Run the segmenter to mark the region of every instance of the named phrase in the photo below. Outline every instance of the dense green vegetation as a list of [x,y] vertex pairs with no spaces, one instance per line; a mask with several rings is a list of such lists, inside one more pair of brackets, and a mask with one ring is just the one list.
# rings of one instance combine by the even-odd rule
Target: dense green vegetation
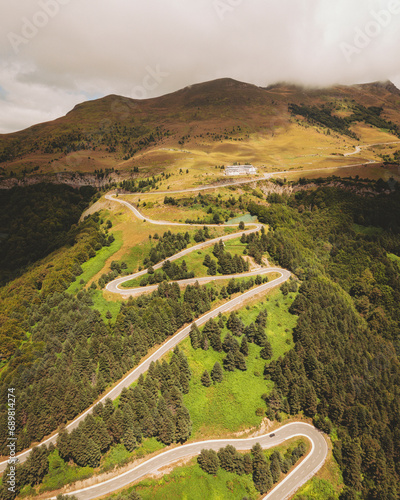
[[171,174],[165,174],[163,173],[159,176],[154,176],[150,178],[130,180],[126,180],[122,181],[119,185],[124,191],[133,192],[133,193],[138,192],[145,193],[145,192],[153,190],[157,188],[159,183],[164,179],[168,179]]
[[100,403],[95,408],[93,415],[88,415],[82,424],[70,434],[65,430],[60,433],[57,440],[57,447],[61,457],[67,462],[72,459],[75,464],[82,467],[88,466],[97,467],[100,463],[101,454],[106,452],[112,444],[118,444],[122,443],[128,452],[135,450],[144,438],[156,437],[161,443],[168,445],[174,442],[185,442],[191,435],[191,422],[189,413],[183,403],[182,395],[188,392],[191,374],[185,357],[179,349],[175,349],[169,364],[165,362],[152,364],[146,377],[141,376],[134,388],[124,389],[115,408],[111,400],[107,399],[104,405]]
[[[400,365],[399,361],[400,303],[400,274],[395,262],[388,258],[387,253],[400,254],[400,191],[398,187],[391,194],[362,197],[344,190],[332,188],[321,188],[297,193],[281,203],[268,206],[252,205],[249,210],[273,228],[268,234],[261,234],[249,240],[249,253],[258,256],[265,251],[280,264],[296,273],[303,281],[299,294],[291,307],[291,312],[300,316],[294,332],[295,348],[278,360],[270,363],[265,373],[275,384],[275,389],[267,400],[269,411],[295,414],[301,411],[314,420],[315,425],[329,433],[335,428],[334,455],[342,470],[346,487],[340,498],[397,499],[399,492],[398,480],[400,473]],[[354,224],[378,227],[382,231],[366,232],[354,231]]]
[[[220,352],[210,347],[206,350],[198,345],[199,341],[204,343],[208,328],[192,333],[190,338],[181,343],[181,348],[187,356],[192,375],[189,393],[184,396],[185,404],[189,410],[193,424],[193,438],[220,436],[227,431],[234,432],[258,426],[265,415],[265,404],[263,398],[274,387],[271,382],[266,383],[263,377],[265,361],[260,354],[263,348],[255,343],[249,342],[244,332],[251,333],[254,326],[258,327],[260,319],[265,318],[265,330],[260,339],[267,339],[272,348],[272,359],[277,359],[293,346],[292,331],[297,319],[287,311],[294,299],[295,293],[285,296],[277,290],[267,300],[242,309],[239,314],[232,317],[233,322],[243,327],[242,333],[238,335],[238,330],[235,335],[228,327],[233,323],[223,316],[219,318],[217,323],[221,330],[222,345],[227,350],[240,348],[245,354],[246,370],[235,369],[232,371],[224,368],[224,360],[228,354],[223,348]],[[204,383],[203,376],[205,372],[209,374],[210,385]],[[197,347],[192,348],[192,340]],[[219,378],[216,369],[219,365]]]
[[154,265],[186,248],[190,240],[190,236],[188,232],[184,233],[178,233],[174,234],[169,231],[164,233],[162,237],[160,238],[157,233],[152,238],[158,240],[156,246],[151,249],[149,256],[146,256],[143,262],[144,266],[150,266]]
[[359,104],[355,104],[352,108],[352,114],[347,117],[343,118],[331,114],[335,107],[331,104],[323,105],[322,107],[292,104],[289,104],[288,108],[292,115],[299,115],[304,117],[310,124],[318,124],[323,126],[338,133],[346,135],[357,140],[356,134],[349,129],[352,123],[363,122],[378,128],[387,130],[395,135],[400,136],[400,131],[397,125],[391,121],[386,120],[381,116],[384,108],[375,106],[365,107]]
[[171,205],[179,207],[190,207],[196,210],[201,210],[209,215],[202,219],[198,218],[194,219],[187,218],[185,222],[187,223],[206,224],[218,224],[233,218],[242,213],[246,206],[244,196],[240,195],[237,199],[232,195],[227,198],[223,198],[220,194],[216,196],[209,194],[203,194],[199,191],[198,195],[189,197],[179,198],[175,198],[172,196],[166,196],[164,199],[164,205]]
[[[303,281],[293,302],[296,282],[292,280],[281,286],[282,307],[290,307],[293,320],[286,347],[275,351],[266,308],[209,321],[200,331],[194,324],[187,346],[174,352],[170,361],[154,364],[147,375],[123,394],[117,404],[100,405],[75,432],[61,432],[57,449],[37,448],[21,469],[19,488],[23,486],[25,492],[42,481],[44,489],[60,482],[63,474],[71,480],[93,472],[106,452],[109,465],[129,458],[139,447],[141,441],[161,445],[184,441],[209,418],[208,413],[201,422],[199,404],[223,391],[226,379],[257,377],[264,389],[258,406],[251,410],[260,418],[265,415],[272,419],[302,413],[334,438],[334,455],[342,471],[345,487],[340,499],[396,500],[399,494],[400,458],[400,267],[400,191],[397,184],[371,183],[376,195],[356,195],[358,181],[343,182],[343,189],[320,187],[311,191],[300,191],[291,196],[270,195],[263,204],[249,203],[249,211],[271,227],[270,231],[241,236],[248,254],[260,263],[264,254],[292,272]],[[0,322],[3,358],[10,361],[1,369],[1,402],[10,386],[17,388],[17,450],[27,447],[88,407],[105,389],[135,365],[154,346],[212,307],[213,302],[263,282],[263,277],[231,281],[223,288],[188,286],[183,293],[176,284],[161,283],[153,294],[127,301],[106,312],[94,287],[85,291],[74,285],[84,266],[115,242],[110,225],[96,214],[66,232],[65,248],[53,253],[1,290]],[[160,237],[143,264],[149,266],[188,246],[188,235],[167,233]],[[219,272],[243,265],[238,255],[228,256],[225,248],[218,244],[214,248],[215,265]],[[6,454],[5,405],[0,406],[1,451]],[[168,279],[188,271],[178,264],[163,269]],[[113,262],[113,276],[126,271],[124,263]],[[270,482],[263,464],[264,478],[256,481],[260,491]],[[209,237],[205,228],[195,233],[195,241],[203,241]],[[330,485],[320,482],[314,489],[331,495]],[[290,334],[295,321],[293,350]],[[195,359],[204,365],[191,365]]]
[[[217,453],[204,450],[198,458],[191,460],[189,464],[175,468],[170,474],[164,474],[161,479],[146,479],[122,492],[108,497],[109,500],[179,500],[183,499],[202,500],[210,498],[222,500],[256,500],[259,496],[259,491],[255,488],[254,477],[260,486],[264,471],[273,483],[282,470],[284,474],[305,450],[304,440],[298,439],[288,443],[284,443],[275,449],[260,451],[259,447],[255,446],[251,453],[237,453],[235,449],[230,446],[220,449]],[[205,456],[210,457],[215,464],[214,470],[210,473],[203,469]],[[202,462],[201,466],[196,462]]]
[[267,493],[272,487],[276,483],[281,479],[281,475],[287,473],[292,467],[306,452],[306,445],[302,442],[292,449],[287,450],[283,457],[279,451],[274,451],[267,460],[259,443],[253,446],[250,454],[240,454],[232,445],[228,445],[218,451],[203,449],[197,459],[200,468],[209,474],[215,475],[220,467],[228,472],[232,472],[240,476],[246,474],[252,474],[252,476],[255,488],[262,494]]
[[[202,276],[211,275],[209,276],[222,275],[239,274],[249,271],[249,263],[240,256],[236,254],[233,255],[226,250],[221,239],[220,242],[214,245],[212,253],[218,260],[212,259],[209,252],[205,251],[205,258],[201,265],[196,265],[196,255],[182,258],[177,262],[171,262],[167,259],[163,264],[161,269],[155,270],[150,266],[146,274],[142,277],[127,281],[122,284],[123,287],[128,288],[151,285],[171,280],[184,280],[194,278],[196,274],[192,267],[187,265],[187,259],[190,263],[193,261],[198,272],[198,266],[203,268]],[[111,271],[99,280],[99,284],[102,288],[105,283],[119,276]],[[195,238],[204,232],[201,230],[195,234]],[[196,253],[200,254],[203,252],[199,251]],[[146,257],[145,262],[149,262]]]
[[71,229],[72,225],[78,223],[80,217],[95,192],[93,187],[84,187],[78,190],[65,185],[43,184],[38,184],[33,186],[21,187],[15,187],[9,190],[2,190],[0,202],[0,286],[14,277],[26,266],[39,260],[58,248],[73,241],[76,234],[76,229]]
[[[144,286],[151,285],[155,283],[160,283],[163,281],[176,280],[180,280],[194,278],[195,275],[193,271],[189,271],[186,264],[184,259],[180,265],[174,262],[168,260],[163,263],[161,270],[153,271],[155,270],[149,267],[148,274],[143,277],[140,281],[140,286]],[[129,281],[123,285],[129,286]]]
[[35,350],[43,348],[31,340],[31,316],[32,308],[39,308],[45,304],[49,295],[65,291],[82,273],[82,264],[92,258],[105,246],[112,245],[113,235],[107,233],[107,228],[103,226],[98,214],[94,214],[76,227],[70,230],[71,246],[66,246],[51,254],[46,258],[32,266],[21,276],[0,289],[0,358],[7,361],[14,353],[14,358],[7,370],[1,372],[1,383],[8,380],[9,374],[17,369],[19,363],[26,364],[33,362]]
[[[62,430],[57,440],[57,450],[53,446],[40,448],[41,453],[34,452],[27,463],[18,468],[19,481],[16,489],[26,492],[41,482],[40,491],[45,491],[94,474],[92,470],[102,464],[102,469],[110,464],[123,463],[131,457],[133,451],[140,450],[142,441],[153,437],[165,445],[175,442],[184,442],[190,437],[192,430],[192,423],[190,414],[184,403],[185,399],[189,402],[198,398],[194,386],[191,382],[192,372],[184,352],[176,348],[169,361],[152,363],[147,374],[139,378],[138,383],[128,389],[124,389],[116,404],[107,399],[105,403],[96,406],[92,415],[88,415],[78,428],[69,433]],[[216,347],[216,353],[233,353],[232,361],[239,361],[238,366],[223,362],[214,364],[211,374],[210,383],[220,384],[224,379],[223,363],[225,371],[246,370],[245,359],[250,354],[254,358],[255,353],[252,345],[247,343],[247,336],[262,345],[268,350],[265,356],[257,350],[263,359],[271,354],[271,346],[263,329],[267,324],[267,310],[263,308],[255,317],[255,321],[246,326],[234,312],[224,322],[220,316],[218,323],[212,320],[207,323],[203,329],[203,350],[210,339],[210,344]],[[72,362],[80,370],[87,368],[90,372],[90,355],[93,351],[93,346],[89,346],[89,351],[85,350]],[[250,405],[249,410],[252,415],[259,413],[263,388],[262,378],[260,378],[260,391],[257,401],[246,396]],[[231,331],[218,341],[218,330],[226,322]],[[192,329],[191,342],[195,339],[194,334],[201,333],[194,324]],[[42,471],[30,479],[29,472],[32,469]],[[99,372],[104,370],[103,357],[99,359]],[[233,331],[236,338],[241,339],[240,346],[232,336]],[[258,363],[259,377],[261,376],[262,364]],[[167,295],[171,295],[174,285],[166,285],[171,287]],[[249,380],[248,376],[241,382],[246,385]],[[97,348],[104,353],[104,345]],[[116,457],[108,456],[108,450]],[[68,397],[68,406],[72,402]],[[61,304],[64,311],[66,304]],[[195,369],[196,377],[200,377]],[[87,308],[82,313],[87,314]]]
[[293,104],[289,104],[288,108],[292,115],[299,115],[304,117],[309,123],[321,125],[331,130],[348,136],[357,139],[357,136],[349,128],[349,122],[344,118],[332,115],[332,111],[330,107],[324,107],[320,108],[314,105],[310,106]]
[[[99,312],[91,308],[92,301],[90,293],[82,291],[75,297],[65,293],[49,294],[43,304],[31,305],[28,318],[31,334],[30,341],[24,349],[15,353],[12,360],[2,374],[1,394],[3,402],[9,386],[15,387],[18,393],[17,433],[19,450],[28,446],[31,442],[40,440],[64,422],[71,419],[90,405],[105,388],[128,371],[156,344],[161,343],[187,322],[210,309],[212,303],[216,296],[215,289],[189,285],[182,295],[178,285],[162,283],[153,295],[128,301],[122,305],[115,324],[105,323]],[[6,452],[6,430],[1,435],[1,452]],[[4,415],[6,408],[2,402],[1,413],[3,417],[2,431],[6,422]]]
[[206,257],[203,263],[208,269],[209,275],[214,275],[218,272],[223,275],[235,274],[249,271],[249,263],[240,256],[235,254],[233,255],[225,250],[224,242],[221,240],[213,246],[213,254],[217,259],[217,261]]

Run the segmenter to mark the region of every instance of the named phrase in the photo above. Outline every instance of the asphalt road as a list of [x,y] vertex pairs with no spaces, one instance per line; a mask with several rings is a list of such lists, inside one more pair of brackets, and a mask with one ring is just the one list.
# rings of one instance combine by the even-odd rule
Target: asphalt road
[[[302,170],[291,170],[266,173],[261,177],[257,177],[250,179],[238,180],[230,182],[225,182],[223,181],[219,184],[207,185],[179,190],[157,191],[146,193],[146,195],[151,194],[159,195],[160,194],[174,194],[190,192],[196,192],[206,190],[251,183],[268,179],[274,176],[287,174],[320,171],[335,169],[348,168],[374,163],[377,163],[374,161],[368,161],[368,162],[323,168]],[[344,157],[351,156],[361,152],[362,149],[380,145],[398,144],[400,141],[393,141],[391,142],[386,142],[362,145],[360,146],[356,146],[354,152],[346,153],[343,154]],[[171,224],[176,225],[179,223],[168,223]]]
[[[263,224],[250,224],[255,227],[240,232],[226,235],[203,242],[185,249],[153,266],[154,270],[160,269],[165,261],[174,261],[191,253],[214,244],[222,240],[224,241],[236,238],[242,234],[250,234],[261,230]],[[113,293],[117,293],[124,296],[134,295],[154,290],[159,286],[157,285],[137,288],[133,289],[122,288],[119,286],[123,283],[147,274],[147,268],[136,273],[116,279],[106,285],[106,289]],[[215,280],[235,278],[250,276],[254,276],[258,274],[263,274],[267,272],[272,272],[271,268],[261,268],[247,273],[235,275],[198,278],[183,280],[179,280],[179,284],[191,284],[197,282],[208,282],[215,279]],[[121,200],[110,195],[106,195],[107,199],[123,204],[131,210],[137,218],[144,219],[151,224],[162,225],[168,225],[167,221],[159,221],[145,218],[136,208],[128,202]],[[172,223],[169,225],[188,226],[188,224],[180,223]],[[227,227],[219,225],[211,225],[211,227]],[[237,225],[231,225],[228,227],[237,227]],[[204,223],[199,226],[203,227]]]
[[[205,227],[203,226],[212,227],[238,227],[238,224],[226,224],[222,225],[214,224],[191,224],[161,220],[156,220],[150,219],[139,212],[137,208],[130,203],[124,200],[120,199],[114,195],[105,195],[106,199],[125,205],[129,209],[130,209],[137,218],[152,224],[157,225],[173,226],[198,227]],[[261,229],[262,224],[252,223],[247,224],[257,227],[255,228],[248,232],[253,232]],[[181,191],[172,191],[169,193],[177,193]],[[227,235],[231,238],[233,237],[237,237],[237,233],[235,236]],[[190,247],[193,249],[196,247]]]
[[[125,486],[146,475],[185,457],[197,455],[204,448],[211,448],[216,450],[229,444],[233,444],[238,450],[248,450],[258,441],[263,448],[273,447],[286,440],[298,436],[305,436],[311,441],[311,451],[293,471],[264,498],[270,500],[286,500],[322,466],[326,458],[328,450],[327,444],[322,434],[310,425],[298,422],[286,425],[274,431],[275,435],[272,438],[269,434],[249,439],[231,439],[206,441],[177,446],[150,459],[122,474],[110,480],[77,491],[69,490],[68,494],[76,495],[80,500],[87,500],[108,494]],[[279,285],[289,279],[291,273],[285,269],[270,267],[272,268],[260,268],[250,272],[237,275],[203,278],[203,280],[218,279],[227,279],[269,273],[279,273],[280,277],[256,287],[206,313],[195,321],[200,326],[220,313],[228,312],[253,296]],[[163,344],[137,367],[129,373],[97,402],[103,402],[108,398],[114,399],[118,397],[124,388],[129,386],[138,379],[140,375],[146,373],[151,363],[159,359],[177,345],[189,335],[191,324],[180,330]],[[119,284],[145,274],[146,269],[138,273],[115,280],[107,285],[107,290],[124,296],[144,292],[153,287],[141,287],[137,289],[120,289]],[[186,226],[187,224],[164,221],[156,221],[144,218],[136,208],[126,201],[107,195],[106,199],[126,205],[139,219],[144,219],[150,223],[160,225],[173,225]],[[169,258],[171,262],[191,252],[219,241],[238,237],[238,233],[209,240],[189,248]],[[93,405],[66,426],[69,431],[77,427],[82,420],[93,410]],[[56,442],[58,433],[55,434],[39,443],[48,445]],[[21,463],[27,459],[31,448],[17,455]],[[253,228],[242,232],[249,233],[261,230],[262,225],[256,223]],[[4,471],[7,461],[0,462],[0,472]],[[163,266],[161,261],[154,269]],[[184,281],[193,282],[202,280],[198,279]]]
[[[129,386],[138,379],[140,375],[146,373],[151,362],[161,358],[166,353],[171,350],[190,334],[190,325],[179,331],[172,337],[162,345],[150,356],[112,388],[100,399],[95,403],[103,402],[108,398],[114,399],[118,397],[124,388]],[[230,310],[239,304],[244,300],[270,288],[272,288],[286,281],[290,276],[289,271],[278,268],[262,268],[247,275],[259,274],[269,272],[276,272],[280,273],[280,277],[270,282],[261,285],[248,291],[240,296],[230,301],[207,313],[196,320],[196,324],[200,326],[210,319],[215,317],[219,314]],[[261,229],[262,224],[254,224],[254,228],[238,233],[226,235],[191,247],[169,258],[169,260],[174,260],[195,250],[211,244],[221,239],[225,240],[237,237],[238,234],[255,232]],[[133,292],[128,289],[120,291],[117,287],[121,282],[132,279],[146,273],[146,269],[133,275],[123,277],[111,282],[107,285],[107,289],[123,295],[129,295]],[[70,432],[79,425],[89,413],[92,413],[93,405],[67,425],[66,429]],[[138,210],[129,203],[123,200],[107,195],[107,199],[123,204],[129,208],[139,219],[143,217]],[[37,445],[45,444],[56,443],[58,433],[55,433],[42,441]],[[31,448],[18,454],[19,462],[24,462],[28,458]],[[172,224],[165,221],[155,221],[147,219],[151,224]],[[4,461],[0,463],[0,472],[3,472],[8,462]],[[156,269],[162,266],[162,262],[153,267]],[[173,223],[175,225],[187,226],[187,224]],[[242,277],[245,275],[237,275],[237,277]],[[234,228],[238,225],[232,225]]]
[[355,149],[355,151],[347,153],[344,153],[343,156],[351,156],[361,152],[361,150],[367,148],[380,145],[385,145],[396,144],[400,142],[400,141],[393,141],[391,142],[385,142],[370,144],[360,146],[356,146]]
[[267,500],[284,500],[288,498],[321,468],[326,458],[328,451],[327,443],[323,435],[309,424],[297,422],[283,426],[274,432],[274,436],[267,434],[248,439],[232,439],[210,440],[192,443],[175,447],[159,454],[143,463],[123,473],[116,477],[95,485],[78,490],[68,490],[65,494],[74,495],[80,500],[90,500],[110,493],[116,490],[126,487],[133,482],[166,466],[185,458],[198,455],[203,448],[217,450],[230,444],[239,450],[249,450],[258,442],[264,449],[274,447],[293,437],[305,437],[311,442],[311,449],[307,456],[274,488],[263,498]]
[[[124,388],[129,386],[138,379],[140,375],[146,373],[152,361],[158,360],[165,354],[170,351],[184,339],[189,335],[191,324],[180,330],[172,337],[161,345],[155,352],[148,357],[139,365],[134,370],[130,372],[100,399],[95,403],[103,402],[108,398],[114,399],[118,397]],[[269,272],[279,272],[281,276],[269,282],[254,288],[208,312],[196,320],[196,323],[199,327],[212,318],[216,317],[220,312],[223,313],[232,309],[248,298],[285,282],[290,276],[290,272],[286,270],[278,268],[268,268]],[[79,425],[79,424],[93,409],[94,404],[65,427],[70,432]],[[45,444],[56,443],[58,433],[55,434],[39,443],[39,445]],[[28,458],[31,448],[17,455],[20,462],[24,462]],[[4,461],[0,463],[0,472],[3,472],[8,462]]]

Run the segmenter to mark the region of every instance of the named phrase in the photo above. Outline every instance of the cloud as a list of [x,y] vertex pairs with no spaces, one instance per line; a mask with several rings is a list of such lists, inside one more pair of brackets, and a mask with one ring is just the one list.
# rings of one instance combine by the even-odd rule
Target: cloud
[[390,79],[400,85],[400,63],[397,55],[400,39],[400,0],[390,0],[259,0],[147,0],[143,2],[126,0],[50,0],[20,0],[7,5],[7,15],[2,16],[3,35],[0,39],[0,85],[4,90],[0,95],[0,131],[8,132],[64,114],[88,96],[99,96],[114,93],[135,97],[152,97],[176,90],[189,84],[227,76],[259,85],[267,85],[282,80],[314,86],[324,86],[339,83],[347,84]]

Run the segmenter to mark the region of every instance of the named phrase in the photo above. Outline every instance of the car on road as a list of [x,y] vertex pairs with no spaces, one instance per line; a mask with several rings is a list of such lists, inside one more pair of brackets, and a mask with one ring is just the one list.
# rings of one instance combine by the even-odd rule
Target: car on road
[[271,433],[269,437],[271,438],[275,436],[275,433]]

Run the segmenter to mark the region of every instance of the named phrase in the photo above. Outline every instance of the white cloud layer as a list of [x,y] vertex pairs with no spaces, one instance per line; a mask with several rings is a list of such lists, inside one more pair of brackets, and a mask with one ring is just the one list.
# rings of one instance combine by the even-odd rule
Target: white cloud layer
[[155,96],[176,90],[189,84],[221,77],[229,77],[263,86],[279,81],[287,81],[315,86],[323,86],[337,83],[348,84],[390,79],[400,87],[400,61],[398,54],[400,43],[400,0],[252,0],[112,0],[19,0],[0,7],[2,30],[0,41],[0,133],[6,133],[65,114],[78,102],[112,93],[141,98]]

